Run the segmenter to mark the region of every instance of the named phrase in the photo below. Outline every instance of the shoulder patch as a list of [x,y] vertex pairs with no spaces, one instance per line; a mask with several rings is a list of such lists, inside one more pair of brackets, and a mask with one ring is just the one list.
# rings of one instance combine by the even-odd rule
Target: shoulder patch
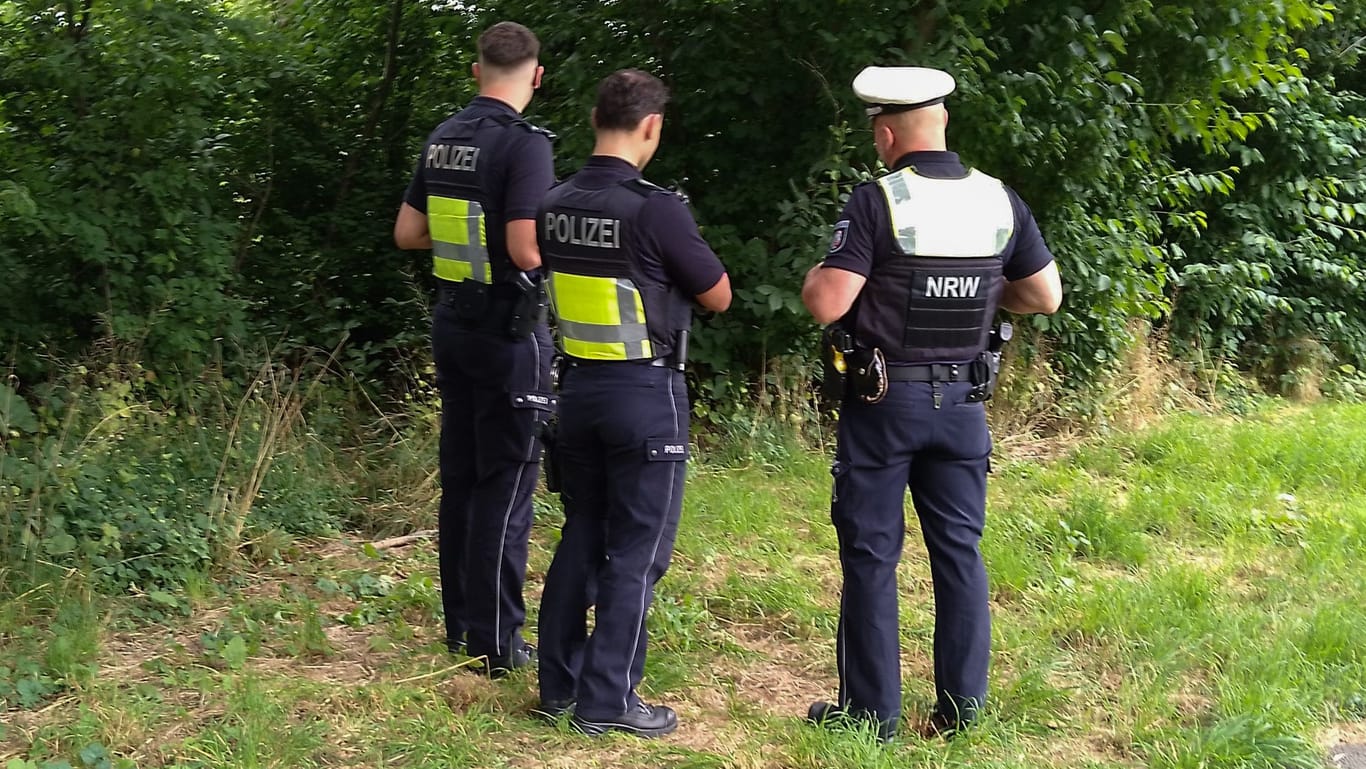
[[845,245],[847,241],[847,235],[850,224],[850,220],[841,220],[836,223],[830,244],[827,252],[832,254],[840,251]]
[[545,128],[528,123],[527,124],[533,133],[537,133],[545,136],[552,143],[557,140],[558,136],[553,132]]
[[642,196],[648,197],[657,193],[675,194],[670,191],[662,187],[642,178],[634,178],[623,181],[621,184],[628,189]]
[[552,142],[558,138],[556,134],[549,130],[531,123],[523,119],[519,118],[514,122],[518,125],[532,133],[542,135]]

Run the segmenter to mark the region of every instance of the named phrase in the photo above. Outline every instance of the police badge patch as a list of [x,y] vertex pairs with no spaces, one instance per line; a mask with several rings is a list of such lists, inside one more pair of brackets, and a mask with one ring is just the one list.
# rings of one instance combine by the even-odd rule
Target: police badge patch
[[835,253],[842,249],[846,242],[847,238],[847,233],[850,222],[849,220],[842,220],[836,223],[833,235],[828,251],[830,253]]

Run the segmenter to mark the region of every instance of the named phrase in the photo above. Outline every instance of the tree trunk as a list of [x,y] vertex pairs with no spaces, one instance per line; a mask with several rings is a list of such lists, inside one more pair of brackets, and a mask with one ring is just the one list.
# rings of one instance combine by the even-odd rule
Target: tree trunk
[[[337,195],[333,207],[334,213],[339,212],[348,198],[363,157],[363,146],[374,137],[397,74],[397,55],[404,4],[404,0],[392,0],[386,43],[385,61],[381,79],[374,93],[362,127],[357,145],[349,154],[338,183]],[[338,219],[334,216],[329,224],[324,242],[328,246],[333,245]]]

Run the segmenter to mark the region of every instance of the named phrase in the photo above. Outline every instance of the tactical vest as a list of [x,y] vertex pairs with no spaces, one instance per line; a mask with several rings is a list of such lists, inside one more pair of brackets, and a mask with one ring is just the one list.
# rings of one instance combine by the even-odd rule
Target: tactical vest
[[669,357],[674,351],[679,331],[689,329],[691,322],[691,300],[672,285],[649,278],[641,268],[637,224],[640,209],[652,194],[673,194],[639,178],[597,189],[580,188],[570,179],[549,191],[538,216],[538,238],[543,262],[549,273],[549,289],[561,350],[572,358],[609,361],[642,360]]
[[1004,289],[1003,256],[1014,230],[1014,213],[1006,188],[999,180],[974,170],[963,177],[946,179],[921,176],[909,167],[879,178],[876,183],[888,206],[894,244],[891,254],[875,254],[872,272],[860,296],[857,312],[857,336],[863,344],[880,348],[889,362],[925,363],[970,361],[987,347],[989,332]]
[[508,256],[503,213],[487,192],[491,187],[489,176],[494,169],[494,159],[511,130],[539,130],[519,118],[503,115],[491,115],[470,119],[453,118],[440,126],[426,145],[423,158],[428,189],[427,204],[428,225],[433,244],[433,275],[452,284],[470,281],[486,286],[508,280],[518,271]]

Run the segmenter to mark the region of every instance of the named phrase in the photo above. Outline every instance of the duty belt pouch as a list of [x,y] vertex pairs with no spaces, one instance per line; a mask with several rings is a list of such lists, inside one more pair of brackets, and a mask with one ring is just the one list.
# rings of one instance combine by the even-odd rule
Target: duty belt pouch
[[512,305],[507,328],[508,335],[514,339],[521,339],[530,335],[538,325],[546,321],[549,303],[548,295],[544,281],[538,277],[532,277],[520,271],[512,284],[516,290]]
[[459,282],[443,287],[443,301],[454,310],[456,315],[460,320],[469,321],[475,321],[484,317],[488,308],[488,289],[486,285],[473,280],[464,280]]
[[872,404],[880,402],[885,396],[889,388],[887,366],[882,351],[877,348],[859,349],[845,355],[848,372],[848,385],[853,394],[865,403]]

